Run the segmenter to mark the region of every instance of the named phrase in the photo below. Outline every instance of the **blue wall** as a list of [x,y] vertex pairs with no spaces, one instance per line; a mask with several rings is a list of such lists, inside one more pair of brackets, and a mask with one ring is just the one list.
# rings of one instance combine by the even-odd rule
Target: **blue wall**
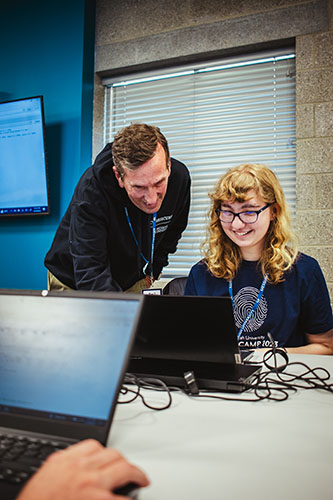
[[94,65],[95,2],[91,0],[1,0],[0,13],[0,101],[39,95],[43,95],[46,125],[46,142],[50,191],[51,215],[31,218],[0,218],[0,288],[42,289],[47,286],[47,272],[43,263],[44,257],[51,243],[61,217],[65,211],[79,177],[91,162],[92,121]]

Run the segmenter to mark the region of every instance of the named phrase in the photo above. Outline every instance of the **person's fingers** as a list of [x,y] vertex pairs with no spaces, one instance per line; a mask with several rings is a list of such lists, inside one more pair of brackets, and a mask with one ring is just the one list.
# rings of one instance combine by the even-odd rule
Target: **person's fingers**
[[104,467],[104,466],[108,466],[118,461],[125,460],[123,456],[118,450],[110,448],[105,448],[103,447],[88,455],[82,456],[81,461],[82,465],[86,466],[91,470]]
[[129,483],[135,483],[141,486],[147,486],[149,481],[146,475],[138,468],[127,461],[117,450],[105,448],[95,440],[87,440],[62,451],[57,452],[49,457],[29,481],[21,493],[22,500],[35,500],[40,497],[50,500],[78,500],[117,500],[123,498],[112,493],[113,490]]
[[103,489],[110,490],[126,484],[129,482],[134,482],[141,486],[147,486],[149,482],[148,478],[139,468],[128,462],[118,450],[111,448],[106,448],[98,442],[94,440],[85,440],[70,447],[65,450],[57,452],[50,456],[46,462],[54,461],[63,467],[68,466],[74,461],[77,465],[80,464],[80,469],[86,471],[88,475],[93,475],[92,483],[102,487]]
[[135,483],[142,487],[148,486],[150,482],[146,474],[140,469],[134,465],[128,462],[124,459],[120,459],[112,464],[104,467],[98,471],[99,477],[99,483],[103,489],[112,491],[113,490],[129,483]]
[[88,439],[83,441],[76,443],[67,448],[63,450],[58,451],[52,454],[48,457],[47,461],[54,460],[67,460],[69,461],[77,458],[86,457],[93,455],[99,451],[105,448],[97,441],[92,439]]

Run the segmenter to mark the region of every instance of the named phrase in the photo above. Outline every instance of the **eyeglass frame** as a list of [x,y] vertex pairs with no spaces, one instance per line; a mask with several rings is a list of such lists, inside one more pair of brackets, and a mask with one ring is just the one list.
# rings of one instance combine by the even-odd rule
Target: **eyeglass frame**
[[[268,203],[263,207],[259,210],[245,210],[238,213],[233,212],[230,210],[223,210],[219,207],[215,208],[215,212],[220,221],[228,224],[234,222],[236,215],[242,223],[247,224],[253,224],[257,222],[258,220],[259,214],[265,210],[270,206],[274,204],[272,203]],[[241,219],[241,214],[246,213],[250,213],[248,212],[254,213],[256,214],[256,218],[257,219],[252,222],[246,222]],[[220,217],[221,211],[228,212],[234,215],[231,221],[223,221]]]

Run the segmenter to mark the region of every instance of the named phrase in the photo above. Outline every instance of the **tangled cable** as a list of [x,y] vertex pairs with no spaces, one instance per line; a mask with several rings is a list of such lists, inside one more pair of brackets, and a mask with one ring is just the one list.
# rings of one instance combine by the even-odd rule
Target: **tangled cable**
[[[333,383],[328,383],[331,374],[325,368],[321,367],[311,368],[303,362],[290,362],[286,351],[281,348],[276,348],[273,341],[272,348],[264,353],[262,362],[252,362],[249,364],[263,364],[266,370],[262,370],[256,374],[250,383],[244,384],[244,388],[247,393],[253,393],[252,397],[231,397],[212,394],[213,391],[201,391],[197,394],[189,394],[194,397],[207,397],[215,399],[252,402],[265,400],[278,401],[282,401],[287,400],[291,392],[297,392],[298,389],[321,389],[333,394]],[[292,373],[288,371],[291,367],[304,369],[299,373]]]
[[[132,394],[130,398],[124,400],[120,398],[117,403],[130,403],[139,397],[145,406],[154,410],[164,410],[170,407],[172,403],[172,391],[180,391],[194,398],[206,398],[246,402],[253,402],[266,400],[275,401],[285,401],[293,393],[300,389],[319,389],[333,394],[333,383],[329,383],[330,373],[323,367],[311,368],[303,362],[290,362],[286,351],[282,348],[276,348],[272,341],[272,348],[264,353],[262,362],[252,362],[248,363],[262,365],[266,367],[254,375],[250,383],[243,383],[244,393],[239,397],[217,394],[217,390],[200,390],[200,385],[195,378],[195,372],[184,372],[184,388],[169,386],[160,379],[154,378],[138,377],[132,374],[127,373],[124,380],[124,384],[120,392],[121,396]],[[167,404],[160,406],[155,406],[148,403],[140,389],[145,389],[167,393]],[[295,368],[299,373],[292,373],[289,368]],[[128,385],[135,385],[135,389],[129,388]]]
[[[132,374],[127,373],[125,376],[122,387],[120,391],[120,398],[118,398],[118,404],[123,404],[130,403],[139,398],[146,407],[150,409],[159,411],[167,409],[171,406],[172,402],[171,390],[162,380],[155,378],[147,378],[149,377],[141,378],[136,376]],[[148,403],[146,399],[142,393],[141,394],[141,389],[145,389],[162,392],[166,392],[167,396],[167,404],[160,406],[154,406]],[[127,399],[122,399],[121,396],[125,396],[127,395],[132,395]],[[128,385],[133,385],[137,388],[133,389],[128,387]]]

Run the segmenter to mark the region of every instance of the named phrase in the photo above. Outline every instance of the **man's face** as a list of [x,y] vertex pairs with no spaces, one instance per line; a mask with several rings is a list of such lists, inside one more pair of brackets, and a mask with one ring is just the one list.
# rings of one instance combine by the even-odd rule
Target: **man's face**
[[170,165],[167,165],[165,152],[162,146],[158,144],[153,157],[144,163],[135,170],[131,170],[124,168],[125,174],[122,179],[114,166],[113,169],[120,187],[125,189],[131,202],[139,209],[148,214],[153,214],[159,210],[164,199],[168,184],[168,180],[170,173]]

